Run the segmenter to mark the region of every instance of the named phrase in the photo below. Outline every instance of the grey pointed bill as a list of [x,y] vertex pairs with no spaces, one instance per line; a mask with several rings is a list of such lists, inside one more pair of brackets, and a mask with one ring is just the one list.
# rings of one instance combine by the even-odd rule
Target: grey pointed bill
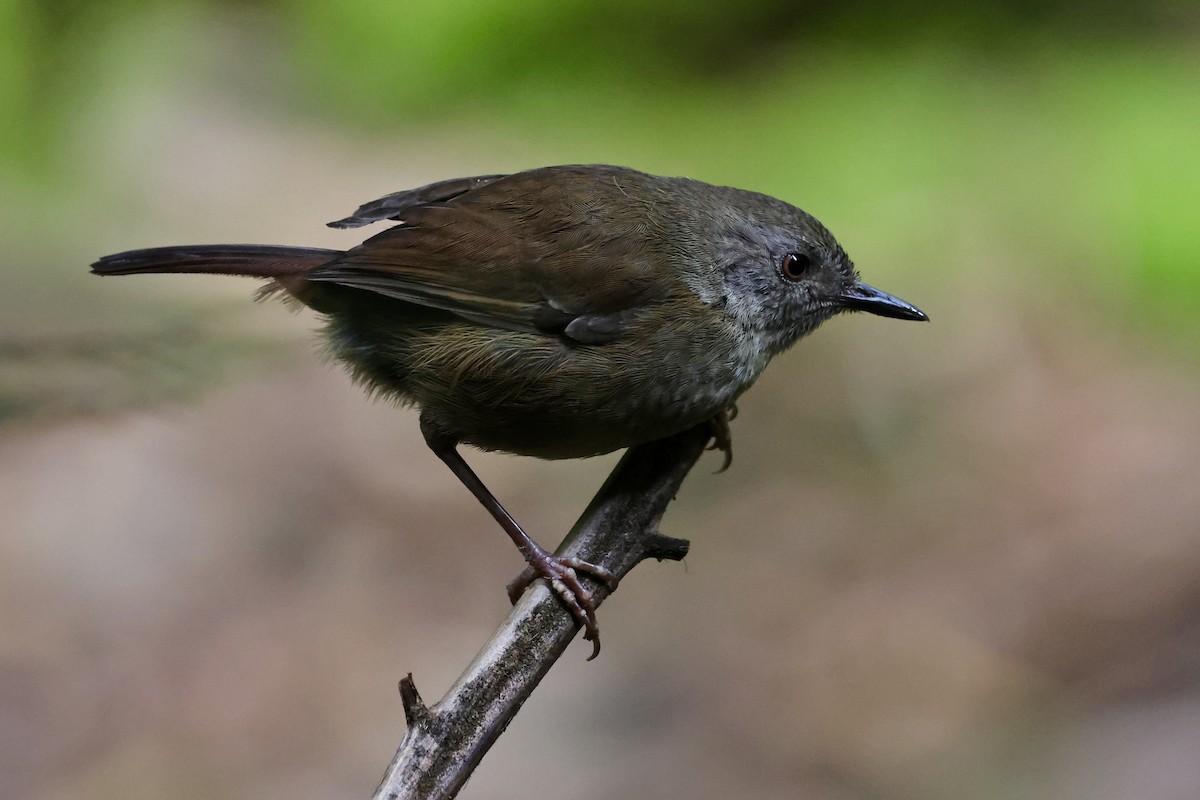
[[880,316],[913,321],[928,321],[928,316],[922,311],[911,304],[862,282],[857,282],[854,286],[843,293],[840,298],[842,306],[848,310],[864,311]]

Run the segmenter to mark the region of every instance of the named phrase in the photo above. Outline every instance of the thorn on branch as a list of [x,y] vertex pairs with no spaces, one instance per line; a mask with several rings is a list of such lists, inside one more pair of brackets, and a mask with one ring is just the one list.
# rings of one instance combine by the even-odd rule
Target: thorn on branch
[[408,729],[423,729],[428,727],[430,720],[430,713],[417,690],[410,672],[398,683]]
[[682,561],[690,551],[690,540],[669,537],[654,531],[646,537],[642,559],[654,558],[659,561],[668,560]]
[[527,566],[521,573],[506,585],[506,589],[511,603],[515,605],[525,591],[538,577],[533,568]]

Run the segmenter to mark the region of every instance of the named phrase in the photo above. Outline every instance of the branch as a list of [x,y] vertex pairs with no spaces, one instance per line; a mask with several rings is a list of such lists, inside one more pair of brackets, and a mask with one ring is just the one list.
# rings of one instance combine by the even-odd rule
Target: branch
[[[579,631],[573,617],[543,583],[537,582],[519,599],[506,619],[439,703],[426,708],[409,674],[400,684],[408,730],[375,795],[373,800],[447,800],[456,796],[479,761],[503,731],[543,677]],[[620,579],[645,558],[681,560],[688,549],[688,542],[657,534],[657,524],[712,434],[710,427],[702,425],[670,438],[641,445],[627,452],[557,551],[610,569]],[[608,587],[584,577],[597,606],[610,594]]]

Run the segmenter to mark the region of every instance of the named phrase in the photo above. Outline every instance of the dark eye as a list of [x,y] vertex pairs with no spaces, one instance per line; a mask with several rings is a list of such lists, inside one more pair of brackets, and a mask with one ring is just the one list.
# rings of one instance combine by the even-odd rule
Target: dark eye
[[811,259],[808,255],[801,253],[788,253],[783,258],[781,262],[781,271],[784,277],[789,280],[795,281],[800,279],[808,272],[812,265]]

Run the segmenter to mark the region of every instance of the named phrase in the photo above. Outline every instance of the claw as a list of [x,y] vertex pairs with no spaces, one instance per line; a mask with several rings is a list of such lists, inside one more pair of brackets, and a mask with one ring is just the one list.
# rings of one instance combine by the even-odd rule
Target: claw
[[598,565],[572,557],[557,556],[541,550],[529,558],[529,567],[508,586],[508,593],[511,601],[515,603],[527,588],[537,579],[544,579],[551,591],[562,601],[578,624],[584,629],[584,640],[593,642],[593,651],[587,660],[593,660],[600,652],[600,643],[594,603],[591,592],[584,587],[579,578],[579,572],[604,583],[611,591],[616,589],[618,580],[612,572]]
[[722,466],[717,470],[716,474],[726,471],[732,463],[732,442],[729,422],[737,416],[737,408],[735,404],[728,409],[720,411],[708,421],[712,432],[713,441],[706,449],[711,450],[721,450],[724,454],[724,460]]
[[537,578],[543,578],[553,593],[561,599],[579,625],[585,629],[585,640],[593,641],[594,647],[590,660],[599,654],[598,628],[592,596],[579,580],[578,573],[584,573],[606,584],[611,590],[616,588],[617,578],[608,570],[580,559],[556,556],[544,550],[529,536],[496,499],[458,452],[456,439],[423,413],[421,417],[421,429],[429,446],[492,515],[512,540],[528,563],[528,568],[508,586],[509,599],[515,603],[525,589]]

